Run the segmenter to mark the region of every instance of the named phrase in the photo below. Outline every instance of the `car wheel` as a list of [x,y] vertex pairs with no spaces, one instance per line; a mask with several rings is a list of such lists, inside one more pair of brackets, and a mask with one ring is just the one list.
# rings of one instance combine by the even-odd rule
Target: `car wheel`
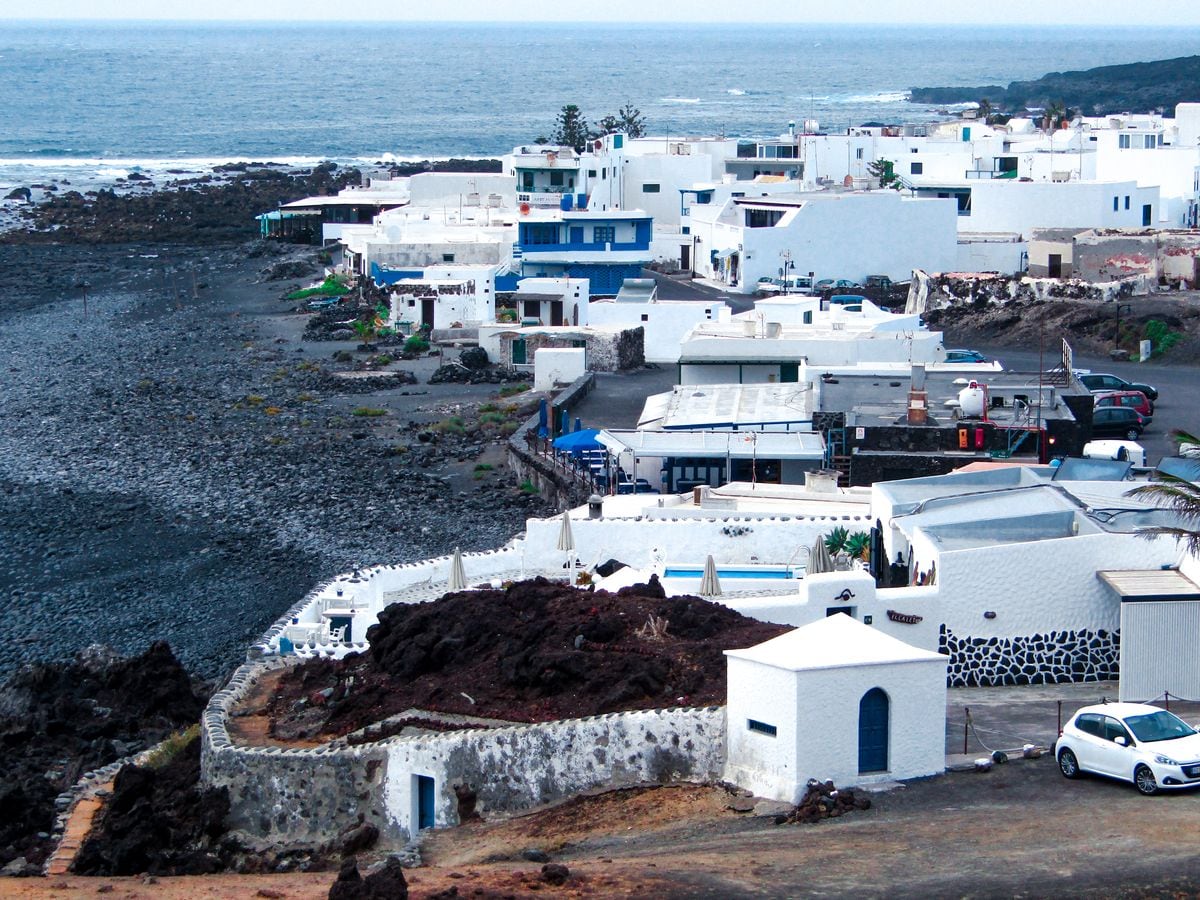
[[1141,432],[1133,428],[1129,428],[1126,432],[1126,439],[1130,441],[1136,441],[1141,437]]
[[1064,777],[1071,779],[1079,777],[1080,771],[1075,754],[1069,749],[1064,748],[1059,754],[1058,759],[1059,768]]
[[1159,788],[1154,775],[1150,768],[1143,764],[1135,768],[1134,777],[1134,783],[1137,790],[1142,794],[1147,796],[1156,794]]

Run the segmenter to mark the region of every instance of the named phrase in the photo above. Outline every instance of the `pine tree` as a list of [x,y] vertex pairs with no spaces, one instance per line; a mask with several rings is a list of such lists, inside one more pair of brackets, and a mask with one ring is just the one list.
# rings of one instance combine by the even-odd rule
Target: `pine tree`
[[556,127],[553,137],[553,141],[562,146],[570,146],[580,153],[584,152],[589,136],[589,131],[587,123],[578,106],[571,103],[562,107],[556,122]]

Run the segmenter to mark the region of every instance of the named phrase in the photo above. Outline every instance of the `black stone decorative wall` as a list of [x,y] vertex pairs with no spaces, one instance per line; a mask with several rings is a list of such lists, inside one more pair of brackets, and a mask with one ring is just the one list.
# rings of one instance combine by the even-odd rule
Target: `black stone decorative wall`
[[1116,679],[1119,669],[1119,632],[1104,630],[1057,631],[1012,638],[957,636],[942,624],[939,631],[939,652],[950,656],[947,682],[949,687],[1014,685],[1089,682]]

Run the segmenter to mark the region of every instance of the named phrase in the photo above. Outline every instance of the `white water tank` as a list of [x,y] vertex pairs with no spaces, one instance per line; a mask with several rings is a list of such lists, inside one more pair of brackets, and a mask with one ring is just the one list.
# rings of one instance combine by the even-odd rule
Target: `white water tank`
[[754,337],[757,332],[757,323],[752,319],[745,319],[743,322],[743,334],[747,337]]
[[977,382],[971,381],[968,386],[959,391],[958,398],[959,404],[962,411],[962,416],[968,418],[981,418],[984,412],[986,400],[986,392]]

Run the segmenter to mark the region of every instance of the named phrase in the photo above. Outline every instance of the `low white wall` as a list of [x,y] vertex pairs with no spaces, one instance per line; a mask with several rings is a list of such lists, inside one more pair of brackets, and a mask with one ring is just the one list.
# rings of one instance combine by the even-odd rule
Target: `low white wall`
[[543,347],[538,350],[534,359],[534,390],[543,392],[552,390],[558,386],[572,383],[586,373],[586,356],[584,348],[553,348]]
[[[696,561],[697,552],[690,548],[704,547],[718,565],[726,564],[803,562],[803,547],[812,547],[816,539],[841,524],[851,531],[870,529],[873,522],[865,516],[791,517],[758,517],[741,515],[733,517],[675,520],[642,518],[626,519],[600,519],[572,518],[572,530],[576,546],[574,556],[585,565],[600,564],[611,557],[635,567]],[[555,549],[561,524],[559,519],[528,520],[526,537],[523,543],[525,565],[532,571],[564,560],[564,553]]]
[[477,811],[486,818],[497,813],[517,811],[561,800],[595,787],[615,788],[643,783],[702,782],[720,778],[724,759],[724,708],[714,707],[699,709],[673,709],[630,712],[526,726],[458,732],[424,738],[386,742],[387,770],[381,799],[392,827],[411,834],[415,804],[412,795],[413,774],[435,778],[435,821],[438,826],[458,824],[455,785],[466,785],[477,793]]

